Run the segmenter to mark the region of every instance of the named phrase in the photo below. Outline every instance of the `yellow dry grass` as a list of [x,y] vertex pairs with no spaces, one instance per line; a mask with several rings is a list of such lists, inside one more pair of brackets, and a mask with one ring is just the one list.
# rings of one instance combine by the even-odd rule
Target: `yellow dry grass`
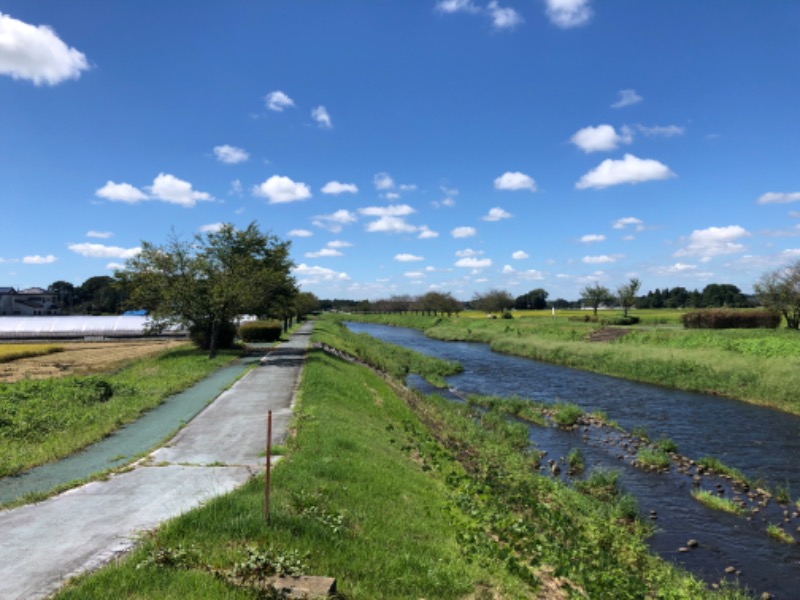
[[[182,340],[138,340],[132,341],[76,342],[65,343],[56,345],[62,350],[53,353],[21,358],[8,362],[0,362],[0,382],[12,382],[24,379],[43,379],[78,374],[96,373],[112,370],[130,361],[140,359],[186,343]],[[0,354],[10,348],[23,346],[15,344],[1,344]],[[53,347],[53,344],[26,344],[27,347]]]
[[26,358],[55,353],[63,350],[62,346],[53,344],[5,344],[0,346],[0,363],[4,363]]

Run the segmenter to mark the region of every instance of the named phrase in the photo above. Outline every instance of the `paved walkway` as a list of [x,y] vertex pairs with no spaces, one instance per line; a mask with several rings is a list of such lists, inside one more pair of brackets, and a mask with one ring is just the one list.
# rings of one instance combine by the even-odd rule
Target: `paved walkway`
[[273,443],[282,443],[292,414],[291,406],[312,327],[312,323],[306,323],[291,336],[290,340],[271,352],[262,363],[220,396],[164,446],[139,463],[133,470],[74,489],[40,503],[0,512],[0,598],[7,600],[44,598],[52,594],[70,577],[98,567],[132,547],[139,533],[154,527],[242,484],[262,468],[264,459],[258,456],[265,450],[267,410],[273,410]]

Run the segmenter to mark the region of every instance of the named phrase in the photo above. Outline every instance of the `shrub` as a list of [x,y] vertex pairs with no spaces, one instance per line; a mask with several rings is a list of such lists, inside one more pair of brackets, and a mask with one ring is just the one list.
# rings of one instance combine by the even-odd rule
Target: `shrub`
[[[195,345],[202,350],[209,350],[211,339],[211,326],[204,324],[196,324],[189,327],[190,338]],[[219,349],[232,348],[236,334],[236,328],[234,324],[230,323],[223,323],[220,327],[217,339],[217,346]]]
[[781,317],[779,313],[761,310],[708,309],[685,313],[680,317],[685,328],[698,329],[735,329],[776,328],[780,325]]
[[239,328],[239,335],[244,342],[274,342],[280,339],[283,330],[280,322],[276,321],[263,321],[259,320],[245,323]]
[[608,319],[604,319],[601,321],[603,325],[614,325],[621,326],[634,325],[639,324],[641,318],[633,316],[629,316],[625,317],[613,318]]

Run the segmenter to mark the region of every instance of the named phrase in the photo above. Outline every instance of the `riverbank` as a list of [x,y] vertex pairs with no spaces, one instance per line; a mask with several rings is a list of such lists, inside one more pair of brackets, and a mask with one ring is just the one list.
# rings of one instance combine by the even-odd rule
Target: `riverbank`
[[561,318],[525,317],[510,319],[497,319],[407,315],[338,315],[333,318],[409,327],[423,331],[430,337],[445,341],[463,341],[487,343],[495,351],[632,380],[688,391],[719,395],[800,415],[800,400],[795,392],[800,386],[800,372],[796,367],[800,351],[800,335],[792,330],[686,330],[672,326],[662,328],[651,326],[626,328],[630,333],[612,342],[592,343],[587,341],[591,333],[601,328],[601,324]]
[[[272,474],[271,518],[268,526],[263,521],[263,477],[165,525],[122,562],[82,580],[59,596],[59,600],[115,597],[130,594],[140,598],[256,598],[263,575],[275,570],[336,577],[341,596],[350,600],[413,597],[446,598],[622,597],[739,598],[737,591],[714,592],[648,552],[644,539],[650,528],[633,517],[631,499],[615,490],[606,490],[604,501],[537,474],[531,469],[538,455],[526,453],[527,439],[520,428],[496,419],[479,420],[469,407],[435,399],[427,401],[365,367],[313,349],[309,354],[295,409],[295,436],[287,441],[286,454]],[[312,339],[340,347],[353,347],[329,322]],[[400,371],[423,370],[424,356]],[[382,343],[374,341],[368,354],[375,356]]]

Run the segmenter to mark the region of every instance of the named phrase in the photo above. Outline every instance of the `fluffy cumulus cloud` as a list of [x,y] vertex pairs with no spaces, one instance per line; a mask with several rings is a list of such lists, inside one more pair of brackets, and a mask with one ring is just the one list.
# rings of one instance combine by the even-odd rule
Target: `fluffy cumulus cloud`
[[546,13],[551,22],[562,29],[567,29],[581,26],[587,24],[590,20],[593,14],[589,4],[589,0],[546,0]]
[[383,191],[392,189],[395,187],[395,183],[393,179],[389,174],[385,172],[375,174],[373,180],[376,190]]
[[378,219],[367,224],[365,230],[371,233],[413,233],[418,231],[417,227],[406,222],[403,218],[390,215],[384,215]]
[[636,231],[643,231],[645,227],[643,221],[635,217],[625,217],[619,219],[613,223],[612,227],[615,229],[624,229],[629,226],[635,227]]
[[318,251],[305,253],[305,256],[309,258],[315,258],[334,257],[343,256],[343,253],[339,251],[334,248],[324,248]]
[[678,262],[676,264],[669,266],[666,270],[667,273],[680,273],[692,271],[696,270],[698,266],[691,264],[686,264]]
[[305,200],[312,196],[310,189],[305,183],[292,181],[289,177],[273,175],[261,184],[253,187],[253,195],[267,198],[270,204],[281,203],[287,203]]
[[320,128],[329,129],[333,128],[331,118],[325,106],[321,105],[312,109],[311,115],[314,120]]
[[527,189],[534,193],[537,190],[535,180],[528,175],[520,172],[505,172],[504,174],[494,180],[494,188],[500,190],[514,191]]
[[388,216],[406,216],[417,212],[411,206],[404,204],[398,204],[400,205],[379,206],[375,206],[358,209],[358,212],[366,216],[375,216],[379,217]]
[[310,231],[302,229],[294,229],[289,231],[287,235],[290,237],[310,237],[314,234]]
[[320,215],[313,218],[312,223],[316,226],[330,231],[334,233],[338,233],[342,230],[344,226],[354,223],[358,220],[356,215],[344,209],[341,209],[329,215]]
[[469,257],[474,257],[483,255],[484,253],[483,251],[475,250],[468,248],[462,250],[456,251],[455,255],[462,258]]
[[786,203],[790,203],[800,201],[800,192],[783,193],[767,192],[757,199],[757,204]]
[[508,29],[512,29],[524,23],[522,16],[515,10],[509,7],[501,7],[497,1],[493,0],[486,7],[494,28],[499,30]]
[[316,266],[312,266],[302,263],[292,269],[292,273],[299,278],[298,284],[311,284],[323,282],[340,281],[349,281],[350,277],[345,272],[337,272],[331,269]]
[[394,256],[394,260],[400,262],[412,262],[421,261],[425,259],[420,256],[415,255],[406,253],[401,253],[403,254],[398,254]]
[[623,126],[619,134],[612,125],[602,124],[596,127],[591,126],[578,130],[569,140],[586,153],[601,151],[608,151],[616,149],[621,144],[630,144],[634,138],[630,128]]
[[85,243],[73,244],[68,245],[68,249],[75,253],[86,257],[101,258],[107,258],[128,259],[137,256],[141,251],[141,247],[128,248],[124,248],[116,246],[108,246],[101,244]]
[[750,236],[749,232],[740,226],[733,225],[724,227],[711,227],[701,230],[694,230],[688,238],[686,246],[675,252],[674,256],[678,257],[697,256],[701,262],[709,262],[713,257],[738,253],[745,250],[745,246],[737,241],[741,238]]
[[436,10],[440,12],[450,14],[459,12],[476,13],[480,12],[480,7],[474,4],[472,0],[439,0],[436,4]]
[[529,258],[529,254],[521,250],[520,250],[513,252],[511,256],[513,260],[523,260]]
[[636,104],[642,101],[643,99],[634,89],[623,89],[618,92],[618,100],[611,105],[612,108],[622,108]]
[[202,233],[215,233],[220,231],[223,227],[223,223],[219,222],[213,223],[203,225],[198,228],[198,231]]
[[199,201],[208,201],[213,199],[211,195],[207,193],[194,190],[191,183],[182,180],[170,174],[161,173],[155,178],[153,183],[149,190],[153,198],[166,202],[180,205],[186,207],[193,207]]
[[45,25],[34,26],[0,13],[0,74],[7,75],[13,78],[32,81],[36,85],[55,85],[69,79],[78,79],[83,71],[89,69],[88,60],[83,53],[65,44],[51,28]]
[[357,193],[358,191],[356,184],[350,183],[343,183],[333,180],[325,184],[321,190],[325,194],[338,195],[344,193]]
[[588,234],[581,237],[580,240],[583,243],[588,243],[601,242],[606,240],[606,236],[601,234]]
[[57,259],[53,254],[45,256],[37,255],[27,256],[23,257],[22,262],[25,264],[50,264],[55,263]]
[[439,233],[435,231],[430,229],[427,225],[422,225],[419,229],[418,239],[433,239],[439,237]]
[[491,222],[499,221],[503,219],[507,219],[512,217],[512,215],[501,208],[496,207],[489,210],[488,214],[482,217],[482,220],[486,221]]
[[477,234],[477,230],[473,227],[465,226],[457,227],[450,231],[453,238],[463,238],[475,236]]
[[667,166],[653,159],[642,159],[630,154],[625,154],[623,160],[615,160],[609,159],[605,160],[597,167],[583,176],[575,185],[575,189],[586,189],[591,188],[600,189],[611,186],[623,184],[636,184],[649,181],[665,179],[676,176]]
[[217,159],[221,162],[227,164],[235,164],[245,162],[249,159],[249,154],[244,149],[232,146],[226,144],[214,147],[213,151]]
[[278,112],[282,112],[286,108],[294,106],[294,101],[287,95],[283,92],[278,90],[269,93],[265,98],[265,102],[268,109]]
[[460,259],[454,263],[456,267],[471,268],[477,269],[486,268],[490,267],[492,264],[492,260],[487,258],[466,257]]
[[95,195],[110,201],[123,202],[133,204],[150,199],[148,195],[130,184],[126,183],[116,183],[109,180],[103,187],[96,190]]
[[510,265],[505,265],[502,271],[503,274],[512,275],[517,279],[532,280],[541,280],[545,278],[545,273],[534,269],[522,271],[518,271]]
[[603,255],[596,256],[584,256],[581,261],[586,264],[602,264],[613,263],[617,261],[619,257],[615,256]]

